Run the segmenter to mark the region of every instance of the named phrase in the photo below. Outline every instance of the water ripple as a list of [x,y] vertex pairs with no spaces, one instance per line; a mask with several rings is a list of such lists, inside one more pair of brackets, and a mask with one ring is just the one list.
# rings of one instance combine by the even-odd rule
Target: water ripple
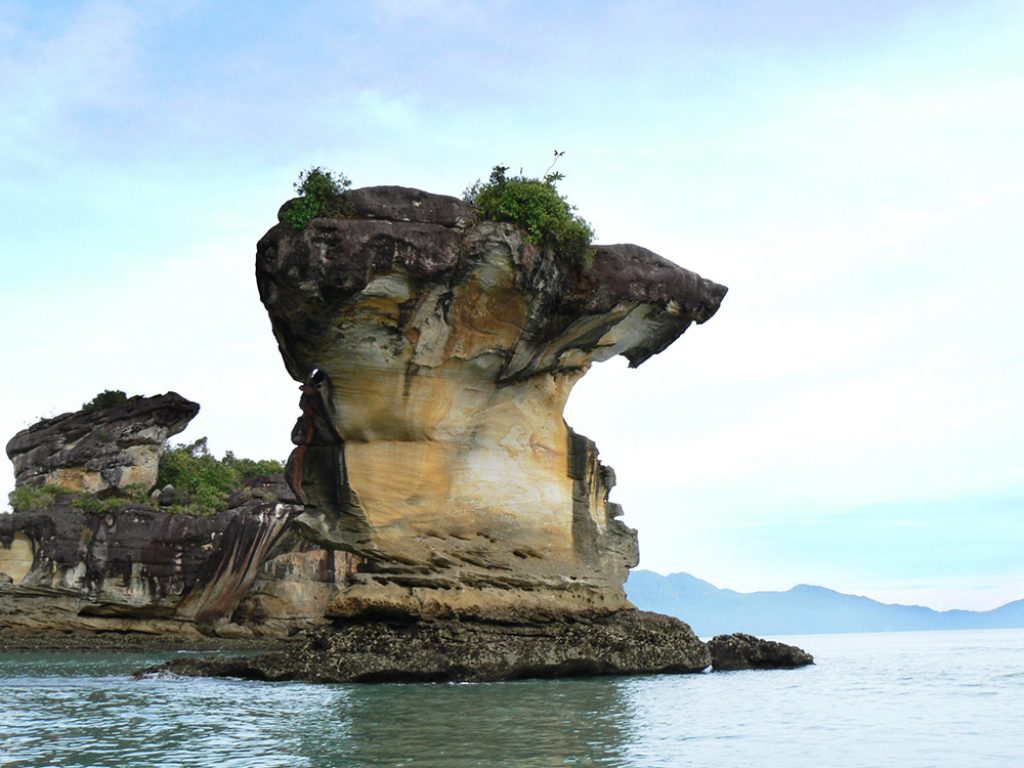
[[191,679],[161,674],[132,680],[130,671],[169,658],[171,654],[0,654],[0,764],[10,768],[46,766],[211,766],[273,768],[393,766],[461,768],[472,766],[631,766],[778,766],[845,768],[898,764],[903,768],[981,765],[1000,768],[1018,765],[1024,746],[1018,727],[1024,716],[1024,631],[997,630],[974,633],[916,633],[909,635],[810,636],[794,639],[817,656],[818,666],[791,671],[578,680],[527,681],[499,684],[348,686]]

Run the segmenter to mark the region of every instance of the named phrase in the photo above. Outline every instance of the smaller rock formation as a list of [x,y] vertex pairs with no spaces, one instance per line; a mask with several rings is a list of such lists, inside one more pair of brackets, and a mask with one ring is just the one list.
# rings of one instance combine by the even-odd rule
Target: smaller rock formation
[[17,487],[63,486],[50,503],[0,516],[0,628],[13,630],[104,631],[181,634],[258,635],[282,636],[325,621],[324,614],[345,576],[345,561],[285,531],[291,519],[301,510],[282,476],[257,478],[231,495],[227,509],[212,515],[180,514],[163,507],[181,500],[170,488],[149,503],[138,503],[139,494],[121,494],[131,485],[142,487],[142,499],[157,480],[160,452],[168,436],[182,431],[200,406],[173,392],[153,397],[135,397],[111,407],[88,408],[43,421],[15,435],[6,448],[15,466]]
[[710,653],[712,666],[715,671],[725,671],[751,669],[772,669],[793,668],[813,664],[813,656],[799,648],[778,642],[761,639],[751,635],[742,633],[715,636],[707,645]]
[[182,431],[198,412],[199,405],[173,392],[151,397],[136,396],[111,407],[67,413],[41,421],[17,433],[7,444],[6,451],[14,466],[16,485],[37,488],[47,484],[63,486],[71,490],[95,493],[135,485],[150,488],[156,483],[160,452],[169,437]]

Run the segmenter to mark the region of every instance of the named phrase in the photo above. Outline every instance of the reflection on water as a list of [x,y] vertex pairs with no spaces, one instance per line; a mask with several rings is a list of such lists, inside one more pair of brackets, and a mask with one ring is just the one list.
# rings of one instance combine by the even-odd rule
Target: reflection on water
[[294,683],[268,684],[243,681],[164,678],[133,680],[124,673],[166,657],[95,654],[12,654],[0,657],[0,681],[5,703],[0,713],[0,754],[14,760],[3,766],[198,765],[240,766],[488,766],[623,765],[624,739],[629,718],[625,678],[449,685],[316,686]]
[[346,723],[347,749],[334,755],[366,760],[366,764],[432,766],[471,765],[622,765],[624,728],[628,721],[622,680],[595,679],[587,680],[523,681],[504,684],[362,687],[349,688],[333,714],[336,724]]

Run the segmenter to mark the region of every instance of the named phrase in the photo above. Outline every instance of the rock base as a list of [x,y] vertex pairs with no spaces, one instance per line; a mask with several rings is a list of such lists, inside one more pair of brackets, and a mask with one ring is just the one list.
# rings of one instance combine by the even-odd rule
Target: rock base
[[379,621],[355,621],[313,634],[302,648],[247,658],[181,659],[139,673],[167,672],[191,676],[235,677],[271,681],[344,682],[348,683],[489,681],[552,677],[701,672],[712,663],[707,648],[684,622],[668,616],[626,609],[604,617],[533,624],[504,624],[483,622],[423,621],[402,624]]

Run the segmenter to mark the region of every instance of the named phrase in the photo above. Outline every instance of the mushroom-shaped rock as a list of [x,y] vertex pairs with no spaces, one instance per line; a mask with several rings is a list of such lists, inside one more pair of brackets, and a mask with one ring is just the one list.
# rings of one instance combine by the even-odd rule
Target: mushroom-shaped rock
[[168,437],[181,432],[198,412],[200,406],[174,392],[148,397],[136,396],[106,407],[88,408],[41,421],[19,432],[7,443],[6,452],[13,464],[17,486],[39,487],[48,483],[64,486],[77,491],[96,492],[133,485],[151,487],[156,483],[159,455]]
[[355,554],[353,571],[333,610],[338,617],[373,613],[490,618],[611,612],[628,605],[622,586],[629,568],[637,563],[636,533],[619,520],[621,508],[607,500],[615,475],[599,462],[594,444],[567,427],[561,415],[572,387],[593,363],[622,353],[635,366],[664,349],[692,324],[713,316],[727,289],[634,245],[598,246],[577,258],[534,247],[514,225],[476,220],[474,208],[457,199],[399,187],[376,187],[348,192],[355,216],[317,218],[301,231],[279,223],[257,244],[257,283],[286,366],[303,391],[288,475],[306,510],[297,521],[320,544]]

